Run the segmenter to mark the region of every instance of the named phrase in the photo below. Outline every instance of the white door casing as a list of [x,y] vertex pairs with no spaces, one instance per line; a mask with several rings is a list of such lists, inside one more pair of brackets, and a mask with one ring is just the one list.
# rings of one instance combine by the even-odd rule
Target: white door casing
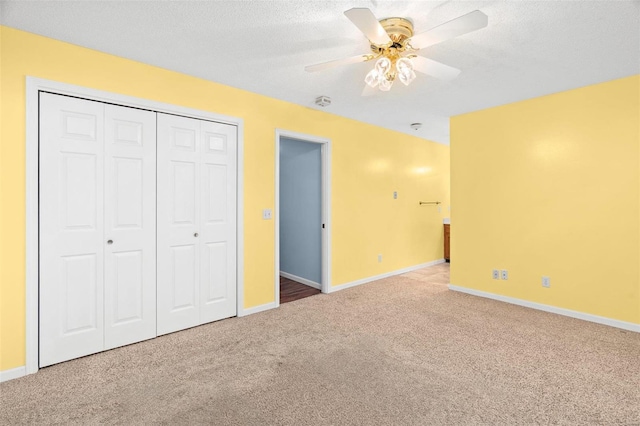
[[236,315],[236,147],[237,139],[235,126],[158,113],[158,243],[157,250],[158,272],[158,288],[157,330],[160,335]]
[[45,93],[41,95],[40,170],[40,248],[40,367],[154,337],[156,332],[155,293],[155,113]]
[[156,143],[156,112],[105,104],[105,231],[104,238],[107,242],[105,249],[105,350],[152,338],[156,336]]

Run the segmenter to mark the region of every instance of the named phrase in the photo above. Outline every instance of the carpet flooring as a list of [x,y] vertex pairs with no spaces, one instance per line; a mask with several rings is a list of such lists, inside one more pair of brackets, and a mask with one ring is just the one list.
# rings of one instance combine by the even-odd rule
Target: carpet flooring
[[0,424],[98,424],[337,425],[508,425],[553,424],[640,425],[640,334],[449,291],[447,263],[330,294],[323,294],[288,303],[275,310],[217,322],[42,369],[39,373],[0,384]]

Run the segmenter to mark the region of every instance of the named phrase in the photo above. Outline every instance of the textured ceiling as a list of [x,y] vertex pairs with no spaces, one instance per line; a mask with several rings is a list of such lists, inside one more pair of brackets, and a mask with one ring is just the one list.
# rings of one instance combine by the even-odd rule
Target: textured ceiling
[[[314,108],[314,99],[321,94],[331,97],[332,103],[326,111],[443,143],[449,143],[449,116],[640,73],[640,1],[349,1],[87,1],[2,1],[0,23],[12,27]],[[353,7],[369,7],[378,18],[398,16],[411,18],[418,33],[478,8],[490,17],[488,27],[423,50],[422,55],[461,69],[462,73],[453,81],[445,82],[420,74],[408,88],[398,83],[388,92],[362,98],[363,78],[373,64],[362,63],[316,73],[306,73],[303,66],[368,52],[368,41],[342,13]],[[423,127],[416,132],[408,126],[414,122],[423,122]]]

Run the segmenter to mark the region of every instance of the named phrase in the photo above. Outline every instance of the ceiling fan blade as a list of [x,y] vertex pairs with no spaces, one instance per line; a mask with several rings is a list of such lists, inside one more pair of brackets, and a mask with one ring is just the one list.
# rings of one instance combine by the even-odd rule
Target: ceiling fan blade
[[378,45],[383,45],[392,43],[392,42],[389,36],[370,9],[364,8],[353,8],[344,12],[348,19],[352,21],[368,39],[371,43]]
[[437,78],[443,80],[451,80],[455,78],[460,74],[461,70],[430,59],[419,56],[416,56],[411,58],[414,70]]
[[466,14],[419,34],[415,35],[409,39],[409,44],[415,49],[421,49],[444,41],[488,26],[488,17],[482,11],[476,10]]
[[308,72],[315,72],[324,70],[332,68],[338,66],[357,63],[364,62],[368,60],[373,59],[373,55],[366,54],[364,55],[359,55],[347,58],[339,59],[307,66],[304,69]]

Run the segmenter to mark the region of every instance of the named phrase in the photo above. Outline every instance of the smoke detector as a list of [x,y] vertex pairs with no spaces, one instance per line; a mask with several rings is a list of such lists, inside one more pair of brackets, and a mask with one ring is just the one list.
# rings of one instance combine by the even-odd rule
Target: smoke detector
[[409,126],[414,130],[416,130],[416,131],[422,127],[422,123],[413,123]]
[[328,106],[331,104],[331,100],[330,97],[326,96],[320,96],[315,99],[315,104],[319,106],[324,107]]

